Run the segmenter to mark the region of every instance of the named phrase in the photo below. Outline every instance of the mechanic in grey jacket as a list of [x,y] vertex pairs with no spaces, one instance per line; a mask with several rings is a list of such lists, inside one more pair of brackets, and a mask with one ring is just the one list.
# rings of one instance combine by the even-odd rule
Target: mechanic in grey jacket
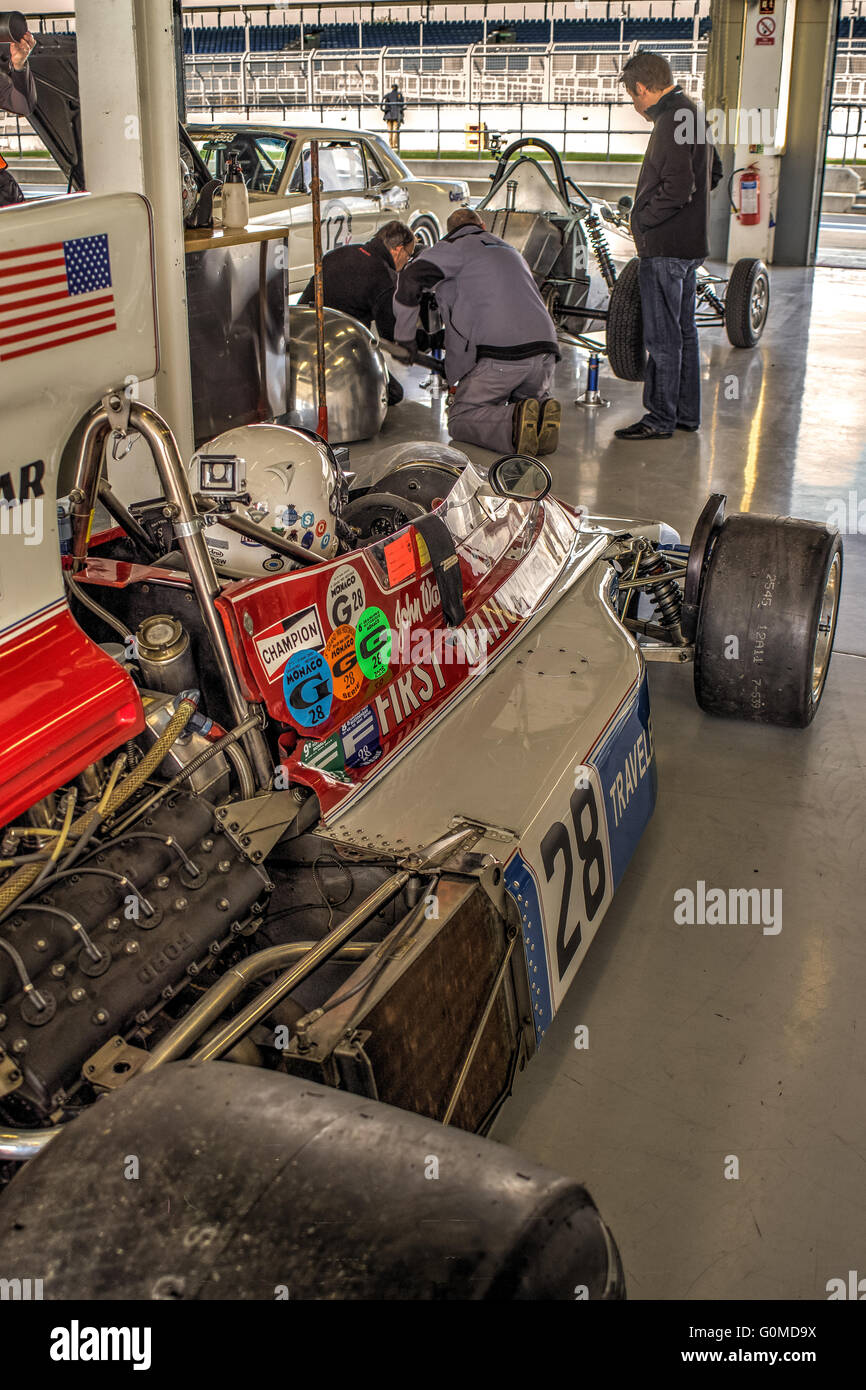
[[[29,30],[19,42],[9,42],[8,51],[0,54],[0,109],[22,116],[29,116],[36,106],[37,96],[33,77],[28,66],[29,53],[36,43]],[[24,198],[19,186],[6,167],[5,161],[0,156],[0,207],[23,202]]]
[[447,235],[432,247],[426,248],[401,272],[395,295],[396,341],[414,358],[418,307],[425,291],[433,291],[445,331],[445,370],[449,385],[456,386],[448,413],[451,437],[502,453],[550,454],[557,448],[561,409],[550,390],[559,353],[555,326],[544,305],[525,259],[513,247],[487,231],[481,217],[473,210],[461,207],[448,218]]

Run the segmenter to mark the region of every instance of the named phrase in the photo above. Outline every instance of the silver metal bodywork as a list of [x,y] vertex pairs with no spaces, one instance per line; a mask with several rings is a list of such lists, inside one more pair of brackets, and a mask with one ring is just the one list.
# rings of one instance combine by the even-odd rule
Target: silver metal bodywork
[[[325,328],[325,362],[329,441],[340,443],[369,438],[378,433],[387,413],[387,371],[382,353],[373,334],[356,320],[328,307],[324,310]],[[285,423],[316,431],[318,419],[318,392],[316,372],[316,324],[315,309],[303,305],[290,308],[288,351],[289,367],[288,413]]]

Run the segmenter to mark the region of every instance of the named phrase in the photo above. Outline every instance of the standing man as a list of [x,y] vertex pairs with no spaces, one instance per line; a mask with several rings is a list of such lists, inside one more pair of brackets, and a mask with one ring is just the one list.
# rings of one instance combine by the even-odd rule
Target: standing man
[[[350,244],[338,246],[327,252],[322,261],[324,305],[351,316],[371,329],[374,320],[381,338],[394,340],[395,322],[393,299],[398,273],[402,271],[415,251],[416,237],[408,226],[396,220],[385,223],[370,241],[362,245]],[[403,399],[402,384],[388,374],[388,406],[393,406]],[[314,280],[312,277],[300,297],[300,304],[314,304]]]
[[449,413],[449,429],[454,438],[504,454],[512,451],[534,455],[553,453],[558,443],[561,406],[550,394],[556,361],[560,358],[555,327],[537,289],[526,260],[517,250],[487,231],[477,211],[459,207],[447,220],[447,235],[434,246],[423,249],[401,276],[395,293],[396,339],[413,358],[418,307],[424,291],[433,291],[445,330],[445,370],[449,385],[455,386]]
[[[0,52],[0,109],[22,116],[29,116],[36,106],[37,98],[35,83],[28,65],[29,53],[36,44],[32,35],[28,30],[18,42],[13,41],[8,44],[8,52]],[[24,202],[24,196],[17,182],[9,172],[4,159],[0,155],[0,208]]]
[[399,133],[405,117],[405,105],[402,93],[395,81],[386,95],[382,105],[382,111],[388,127],[390,147],[399,152]]
[[710,193],[721,177],[722,165],[696,107],[673,80],[670,64],[663,56],[640,51],[627,62],[620,77],[637,111],[654,124],[641,169],[631,215],[631,227],[640,261],[639,277],[645,346],[648,354],[643,395],[645,414],[637,423],[613,432],[622,440],[647,440],[672,437],[674,429],[698,431],[701,419],[699,349],[695,315],[695,272],[708,253],[707,231]]

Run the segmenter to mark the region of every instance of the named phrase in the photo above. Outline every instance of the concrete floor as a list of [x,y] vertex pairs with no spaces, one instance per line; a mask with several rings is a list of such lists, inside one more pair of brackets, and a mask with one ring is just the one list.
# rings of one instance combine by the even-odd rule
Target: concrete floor
[[[698,1299],[825,1299],[827,1280],[866,1270],[866,1026],[857,1016],[866,986],[864,915],[864,771],[866,767],[866,535],[856,533],[859,500],[866,534],[866,398],[862,373],[866,272],[779,269],[772,272],[773,306],[761,346],[751,353],[732,349],[720,329],[703,336],[704,429],[649,446],[614,441],[612,429],[640,417],[640,388],[602,374],[609,410],[588,413],[571,405],[585,381],[585,355],[567,348],[556,384],[564,406],[560,449],[549,460],[558,494],[603,512],[663,518],[688,536],[708,491],[727,492],[730,510],[772,511],[824,521],[844,503],[850,520],[836,649],[820,714],[808,732],[769,730],[708,718],[695,705],[689,669],[650,667],[659,780],[658,808],[566,1002],[495,1126],[494,1137],[587,1184],[620,1245],[631,1298]],[[783,928],[775,937],[749,926],[677,926],[673,893],[702,879],[710,886],[782,889]],[[420,387],[422,372],[409,371],[407,401],[393,412],[378,440],[352,447],[353,466],[366,476],[381,445],[409,438],[447,439],[442,403]],[[577,1025],[589,1025],[589,1050],[574,1050]],[[739,1160],[739,1179],[725,1178],[729,1155]],[[485,463],[492,455],[465,450]]]

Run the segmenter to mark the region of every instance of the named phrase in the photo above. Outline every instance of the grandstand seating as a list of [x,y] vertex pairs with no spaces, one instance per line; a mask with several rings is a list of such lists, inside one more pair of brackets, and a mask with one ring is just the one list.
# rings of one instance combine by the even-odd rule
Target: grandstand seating
[[[364,49],[411,47],[465,47],[483,42],[484,28],[482,21],[435,21],[424,24],[386,20],[361,24],[361,44]],[[201,56],[241,54],[247,50],[243,25],[221,26],[196,26],[194,32],[188,27],[184,31],[184,53]],[[607,44],[620,42],[620,24],[617,19],[555,19],[553,37],[554,43]],[[637,19],[624,21],[622,40],[659,45],[692,39],[692,20]],[[300,25],[250,25],[249,46],[253,53],[272,53],[300,47]],[[358,49],[358,26],[349,22],[305,27],[306,47],[316,44],[321,50]],[[516,20],[510,23],[488,22],[488,43],[495,43],[498,28],[513,32],[516,45],[547,45],[550,41],[550,22],[543,20]],[[855,36],[866,36],[866,19],[855,21]],[[710,21],[708,17],[700,21],[701,38],[709,32]]]

